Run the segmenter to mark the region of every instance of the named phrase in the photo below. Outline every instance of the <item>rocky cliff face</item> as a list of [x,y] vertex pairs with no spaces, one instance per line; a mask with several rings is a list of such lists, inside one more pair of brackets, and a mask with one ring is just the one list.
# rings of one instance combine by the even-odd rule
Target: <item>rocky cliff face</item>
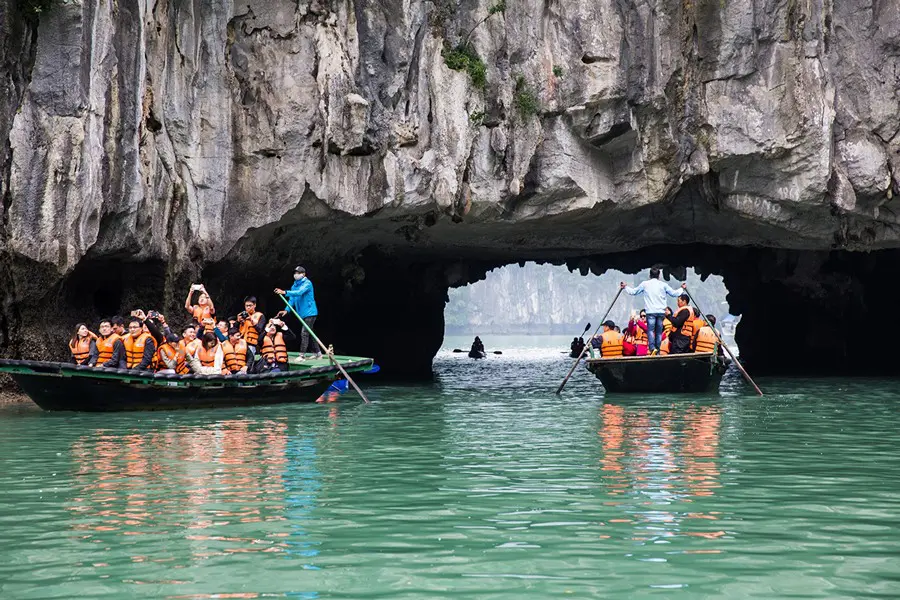
[[[447,287],[476,279],[490,266],[529,258],[562,260],[664,244],[690,243],[778,248],[799,252],[900,248],[900,58],[900,3],[862,0],[748,1],[513,0],[472,30],[497,4],[483,1],[257,0],[229,4],[173,0],[0,0],[0,195],[4,199],[0,254],[5,281],[1,323],[7,353],[39,353],[37,320],[68,325],[74,310],[88,316],[127,308],[135,301],[174,305],[183,285],[196,276],[221,282],[224,296],[233,300],[249,287],[261,294],[296,260],[317,267],[322,293],[345,311],[388,311],[428,325],[406,329],[429,339],[422,354],[433,346]],[[471,29],[465,53],[458,50]]]

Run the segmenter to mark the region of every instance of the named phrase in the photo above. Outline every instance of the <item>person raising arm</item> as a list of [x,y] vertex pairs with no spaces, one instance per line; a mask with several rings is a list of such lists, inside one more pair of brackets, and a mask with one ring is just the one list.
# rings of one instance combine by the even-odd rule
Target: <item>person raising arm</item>
[[[197,323],[204,324],[204,331],[212,331],[215,327],[215,322],[213,318],[215,314],[215,309],[213,301],[203,284],[191,284],[185,303],[185,308]],[[199,291],[200,293],[198,297],[197,304],[192,304],[191,300],[194,291]]]

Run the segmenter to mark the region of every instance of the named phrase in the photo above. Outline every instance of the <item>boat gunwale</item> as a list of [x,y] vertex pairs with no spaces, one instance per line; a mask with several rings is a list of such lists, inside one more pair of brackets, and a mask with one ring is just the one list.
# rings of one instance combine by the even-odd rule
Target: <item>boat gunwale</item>
[[586,362],[592,365],[608,365],[629,362],[638,362],[683,360],[706,359],[714,357],[714,353],[710,351],[708,352],[698,352],[671,354],[662,355],[628,356],[601,358],[592,358],[586,359]]

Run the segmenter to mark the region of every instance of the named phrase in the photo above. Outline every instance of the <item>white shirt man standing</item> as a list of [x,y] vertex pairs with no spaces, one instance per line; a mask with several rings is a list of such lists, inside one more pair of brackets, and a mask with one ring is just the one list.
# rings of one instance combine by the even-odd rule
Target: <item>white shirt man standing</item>
[[[660,280],[660,269],[654,266],[650,271],[650,278],[635,288],[629,287],[622,281],[619,286],[627,293],[632,296],[643,295],[645,302],[645,308],[647,316],[648,334],[648,353],[652,355],[657,354],[662,340],[664,313],[667,303],[667,296],[677,298],[684,293],[680,290],[675,290]],[[682,283],[681,288],[686,288],[686,283]]]

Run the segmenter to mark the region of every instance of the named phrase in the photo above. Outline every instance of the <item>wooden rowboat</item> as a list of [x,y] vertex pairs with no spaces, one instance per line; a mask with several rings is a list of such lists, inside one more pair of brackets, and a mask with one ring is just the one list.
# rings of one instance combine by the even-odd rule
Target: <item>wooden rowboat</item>
[[[181,375],[81,366],[68,363],[0,359],[0,372],[9,373],[23,391],[42,409],[50,411],[85,411],[94,412],[247,406],[295,402],[314,402],[339,375],[339,371],[327,358],[301,361],[298,353],[289,353],[289,371],[275,373],[228,375]],[[334,356],[348,373],[364,371],[373,367],[373,358]]]
[[720,381],[728,366],[726,361],[712,352],[704,353],[675,354],[651,356],[634,356],[611,358],[592,358],[587,360],[587,369],[599,378],[607,393],[700,393],[717,391]]

